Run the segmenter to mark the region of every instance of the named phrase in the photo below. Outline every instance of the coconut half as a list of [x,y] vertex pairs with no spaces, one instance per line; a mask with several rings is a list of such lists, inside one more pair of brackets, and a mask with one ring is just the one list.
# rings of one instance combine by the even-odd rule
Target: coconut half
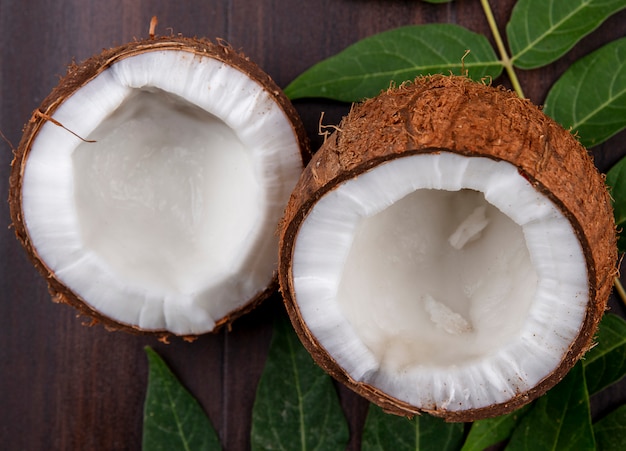
[[276,227],[309,152],[305,131],[293,106],[274,82],[253,63],[226,45],[179,37],[167,37],[135,42],[107,51],[73,67],[31,117],[15,155],[10,182],[10,206],[16,233],[37,267],[48,281],[53,298],[73,305],[108,326],[189,336],[212,331],[248,310],[276,290],[277,244]]
[[604,311],[616,270],[615,227],[609,195],[587,152],[574,137],[530,103],[505,90],[476,83],[464,78],[436,76],[417,80],[355,106],[308,164],[289,202],[282,225],[279,267],[279,278],[289,315],[304,345],[322,367],[339,380],[389,412],[408,416],[425,412],[454,421],[469,421],[507,413],[538,397],[558,382],[591,345],[594,333]]

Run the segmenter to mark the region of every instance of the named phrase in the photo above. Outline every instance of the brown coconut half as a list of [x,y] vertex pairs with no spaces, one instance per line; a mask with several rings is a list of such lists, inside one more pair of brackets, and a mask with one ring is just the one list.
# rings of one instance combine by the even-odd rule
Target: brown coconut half
[[535,399],[556,384],[591,346],[596,327],[604,312],[616,271],[616,237],[611,204],[603,179],[579,141],[529,102],[502,88],[496,88],[458,77],[434,76],[415,80],[355,106],[308,164],[290,200],[282,224],[279,263],[279,279],[287,310],[300,338],[319,365],[338,380],[390,413],[410,416],[424,412],[453,421],[469,421],[507,413]]
[[16,234],[39,272],[45,277],[54,300],[70,304],[110,328],[187,336],[213,331],[249,310],[277,289],[276,226],[309,154],[307,138],[297,112],[278,86],[255,64],[228,45],[177,36],[137,41],[111,49],[69,68],[67,74],[33,114],[25,129],[12,165],[9,203]]

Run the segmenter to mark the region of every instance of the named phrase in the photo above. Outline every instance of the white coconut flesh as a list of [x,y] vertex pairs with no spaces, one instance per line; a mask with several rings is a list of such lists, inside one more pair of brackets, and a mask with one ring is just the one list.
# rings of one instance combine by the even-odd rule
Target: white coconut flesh
[[264,88],[238,69],[211,58],[178,51],[152,51],[118,61],[64,101],[52,117],[75,134],[97,142],[88,144],[50,121],[43,126],[31,148],[23,180],[23,214],[31,240],[40,257],[53,273],[94,309],[119,322],[150,330],[166,330],[182,335],[203,333],[214,329],[215,323],[268,287],[275,276],[277,240],[275,228],[303,166],[298,141],[288,117]]
[[578,334],[584,319],[588,298],[588,277],[582,249],[572,227],[553,202],[533,188],[511,163],[480,157],[467,157],[444,152],[396,158],[345,182],[323,196],[305,218],[298,233],[293,254],[293,288],[302,318],[317,341],[354,381],[370,384],[395,398],[421,408],[452,411],[481,408],[504,402],[531,388],[554,371]]

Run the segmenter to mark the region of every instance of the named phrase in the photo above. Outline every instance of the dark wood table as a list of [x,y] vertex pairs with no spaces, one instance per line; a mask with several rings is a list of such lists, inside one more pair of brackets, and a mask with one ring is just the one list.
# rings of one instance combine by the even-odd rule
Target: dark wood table
[[[176,338],[166,345],[150,337],[107,331],[101,326],[88,327],[72,308],[51,303],[44,280],[35,272],[11,231],[8,205],[0,207],[0,297],[0,448],[7,450],[135,450],[141,447],[142,413],[147,377],[147,362],[143,348],[148,344],[156,349],[205,408],[226,450],[248,450],[252,408],[257,383],[267,354],[273,316],[283,314],[281,299],[277,294],[257,310],[235,322],[231,330],[201,337],[192,344]],[[14,146],[19,142],[22,126],[73,60],[78,62],[106,48],[148,35],[150,17],[158,15],[157,33],[223,38],[260,65],[283,87],[308,67],[364,37],[402,25],[450,21],[491,36],[478,0],[457,0],[451,4],[433,5],[414,0],[192,0],[186,1],[0,0],[0,28],[4,45],[0,46],[0,129]],[[626,35],[626,10],[615,16],[556,63],[543,69],[518,72],[527,97],[540,105],[553,81],[575,60],[606,43]],[[326,112],[324,123],[337,123],[349,106],[334,102],[313,100],[296,102],[315,149],[322,143],[317,131],[321,110]],[[360,449],[360,433],[365,416],[366,402],[344,388],[337,387],[351,430],[350,450]],[[626,133],[621,133],[592,151],[599,168],[604,171],[626,154]],[[593,413],[597,416],[626,400],[626,380],[593,400]],[[2,198],[7,199],[9,166],[12,156],[9,144],[0,140]],[[497,21],[503,30],[515,0],[491,1]],[[612,298],[612,311],[626,317],[626,309]]]

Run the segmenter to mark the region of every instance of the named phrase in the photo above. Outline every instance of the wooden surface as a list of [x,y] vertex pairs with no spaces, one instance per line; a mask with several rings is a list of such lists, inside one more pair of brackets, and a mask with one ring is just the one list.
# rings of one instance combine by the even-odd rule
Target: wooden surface
[[[284,314],[278,294],[257,310],[236,322],[231,331],[205,336],[192,343],[174,339],[168,346],[152,338],[105,331],[101,326],[87,327],[71,308],[50,302],[44,281],[29,264],[10,227],[8,206],[4,203],[0,208],[0,431],[0,448],[9,450],[135,450],[141,447],[142,411],[147,378],[147,363],[143,349],[148,344],[157,350],[206,409],[226,450],[248,450],[252,405],[269,344],[272,315]],[[22,126],[72,61],[81,61],[105,48],[147,35],[151,15],[159,16],[158,34],[178,33],[212,38],[221,37],[246,54],[283,86],[317,61],[332,55],[363,37],[402,25],[439,22],[455,22],[474,31],[491,35],[478,0],[457,0],[450,4],[432,5],[413,0],[197,0],[184,1],[0,0],[0,28],[3,40],[0,49],[0,129],[14,146],[19,142]],[[619,13],[555,64],[545,69],[518,72],[526,95],[541,104],[551,83],[575,60],[602,45],[626,34],[626,12]],[[315,149],[321,142],[317,129],[321,110],[326,112],[325,123],[336,124],[349,107],[328,101],[299,101],[295,104],[305,123]],[[351,430],[350,450],[359,450],[359,438],[366,406],[365,402],[345,389],[338,387]],[[598,167],[605,171],[626,153],[626,134],[622,133],[593,151]],[[596,417],[626,400],[626,380],[617,387],[592,401]],[[9,166],[12,156],[9,144],[0,140],[2,198],[7,199]],[[502,30],[514,4],[513,0],[492,1],[495,16]],[[625,316],[626,310],[612,299],[613,311]]]

